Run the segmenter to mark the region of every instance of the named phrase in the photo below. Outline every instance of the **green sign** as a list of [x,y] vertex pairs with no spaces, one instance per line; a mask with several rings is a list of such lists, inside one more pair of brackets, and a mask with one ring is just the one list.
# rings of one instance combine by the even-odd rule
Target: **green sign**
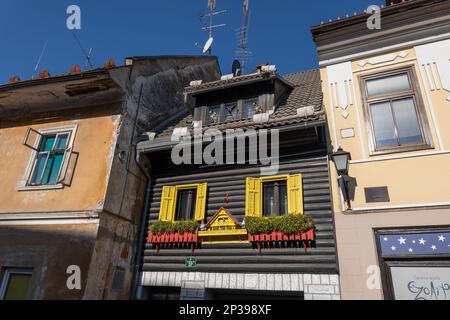
[[195,257],[186,257],[185,262],[185,267],[192,268],[192,267],[196,267],[196,264],[197,262]]

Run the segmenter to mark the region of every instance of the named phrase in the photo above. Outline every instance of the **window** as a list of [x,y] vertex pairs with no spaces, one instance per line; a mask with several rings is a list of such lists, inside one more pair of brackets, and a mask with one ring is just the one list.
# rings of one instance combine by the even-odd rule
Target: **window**
[[238,119],[238,108],[237,103],[227,103],[229,104],[225,104],[224,113],[224,121],[233,121]]
[[208,119],[207,123],[210,124],[218,123],[222,121],[222,110],[221,105],[217,105],[209,108]]
[[246,216],[277,216],[287,214],[303,214],[303,201],[302,178],[302,174],[294,174],[292,175],[285,175],[269,177],[256,178],[248,177],[246,180],[246,195],[245,212]]
[[371,153],[414,150],[431,147],[429,129],[422,100],[413,69],[411,67],[391,72],[361,77],[365,107],[366,123],[371,140]]
[[72,150],[73,143],[77,125],[36,130],[29,128],[26,133],[23,144],[27,147],[33,150],[23,179],[18,186],[18,190],[57,188],[61,188],[65,185],[70,185],[73,171],[77,156]]
[[196,203],[197,189],[188,189],[184,190],[180,190],[177,195],[177,205],[175,219],[176,221],[180,221],[193,220],[195,217],[195,207]]
[[266,216],[276,216],[285,215],[287,212],[288,203],[287,198],[287,182],[284,180],[280,181],[270,182],[263,182],[263,214]]
[[233,121],[243,119],[253,119],[254,114],[256,113],[256,109],[258,105],[258,98],[250,98],[252,99],[234,101],[234,102],[227,103],[205,107],[208,110],[207,115],[207,121],[208,125],[217,123]]
[[28,299],[29,295],[29,290],[32,274],[32,270],[28,269],[14,269],[6,269],[4,273],[3,280],[1,284],[0,291],[0,300],[24,300]]
[[40,146],[37,155],[30,181],[30,185],[55,185],[58,181],[59,175],[67,147],[69,137],[69,133],[62,133],[60,134],[44,135],[41,140]]
[[255,113],[255,111],[257,104],[257,99],[251,99],[247,100],[244,100],[243,105],[242,118],[245,119],[252,119]]
[[174,186],[163,186],[160,208],[159,219],[161,221],[167,221],[171,222],[176,221],[190,220],[203,221],[205,215],[206,203],[207,183],[201,184],[182,185]]

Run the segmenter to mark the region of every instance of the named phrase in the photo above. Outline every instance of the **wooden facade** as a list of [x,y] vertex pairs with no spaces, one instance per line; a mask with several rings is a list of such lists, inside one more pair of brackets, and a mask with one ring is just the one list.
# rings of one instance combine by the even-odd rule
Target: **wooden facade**
[[[155,239],[150,227],[159,220],[173,222],[177,203],[177,190],[190,186],[197,190],[197,200],[195,220],[209,223],[221,212],[225,224],[233,226],[235,236],[214,237],[203,231],[198,232],[194,242],[173,244],[173,239],[185,239],[179,235],[175,236],[166,247],[147,240],[142,258],[143,286],[153,287],[145,279],[146,275],[157,274],[166,277],[192,272],[200,274],[222,273],[227,274],[274,274],[300,277],[304,274],[312,274],[337,277],[338,273],[333,222],[329,172],[328,164],[326,122],[324,117],[319,74],[316,70],[280,77],[274,73],[257,73],[186,88],[187,101],[191,103],[187,113],[166,127],[160,127],[155,139],[141,143],[138,147],[147,157],[151,165],[151,179],[147,228],[150,239]],[[172,158],[174,132],[194,133],[198,120],[204,125],[202,130],[215,129],[226,135],[229,129],[253,130],[259,138],[252,143],[247,136],[246,155],[260,140],[260,133],[267,129],[270,139],[274,128],[279,135],[279,169],[271,178],[262,174],[262,162],[250,162],[247,156],[245,163],[235,164],[174,164]],[[252,234],[247,235],[244,218],[262,214],[260,209],[250,210],[249,200],[248,181],[270,181],[286,178],[288,196],[286,214],[309,215],[313,220],[315,230],[308,233],[313,239],[297,234],[298,241],[271,241],[255,242]],[[252,118],[244,118],[246,99],[253,99],[261,110]],[[223,112],[226,104],[236,100],[236,118],[228,122]],[[203,210],[199,215],[198,194],[200,189],[207,192]],[[221,118],[214,119],[214,123],[208,123],[211,108],[221,113]],[[177,285],[174,279],[159,283],[158,287],[172,287]],[[188,267],[186,261],[194,257],[196,264]],[[189,141],[189,148],[195,152],[195,146]],[[269,118],[264,121],[256,120],[265,116]],[[219,285],[218,289],[230,289]],[[272,154],[270,147],[268,154]]]

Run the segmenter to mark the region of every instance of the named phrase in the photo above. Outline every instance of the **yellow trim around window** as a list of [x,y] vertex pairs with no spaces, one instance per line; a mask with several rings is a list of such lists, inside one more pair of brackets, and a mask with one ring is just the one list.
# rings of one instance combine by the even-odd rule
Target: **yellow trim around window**
[[182,190],[191,189],[197,189],[196,201],[195,214],[195,221],[201,221],[205,218],[206,205],[207,187],[207,183],[203,183],[201,184],[193,184],[170,186],[163,186],[161,199],[159,216],[159,220],[162,221],[175,222],[175,214],[177,201],[178,191]]
[[254,217],[263,217],[263,200],[262,185],[264,182],[281,181],[287,181],[288,203],[288,214],[304,214],[303,202],[302,174],[294,174],[292,175],[283,175],[264,177],[257,178],[249,177],[246,178],[246,186],[245,209],[245,216]]

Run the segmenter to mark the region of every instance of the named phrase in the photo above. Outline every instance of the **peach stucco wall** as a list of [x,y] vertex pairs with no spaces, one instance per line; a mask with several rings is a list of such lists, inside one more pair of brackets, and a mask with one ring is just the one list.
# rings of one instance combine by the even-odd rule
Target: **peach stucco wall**
[[[119,116],[99,116],[90,118],[83,118],[69,121],[49,122],[37,125],[31,125],[16,127],[9,127],[0,129],[0,212],[1,213],[64,211],[96,210],[102,208],[109,174],[112,156],[115,144],[117,126],[120,120]],[[62,189],[37,191],[17,191],[17,185],[23,178],[32,150],[22,144],[28,126],[36,129],[57,127],[78,124],[73,150],[79,154],[71,186]]]

